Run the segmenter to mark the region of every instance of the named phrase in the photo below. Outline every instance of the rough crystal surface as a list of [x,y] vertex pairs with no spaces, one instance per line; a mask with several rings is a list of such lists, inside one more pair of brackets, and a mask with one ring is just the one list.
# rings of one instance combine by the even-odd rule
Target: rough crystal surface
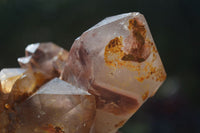
[[[14,102],[20,101],[24,98],[22,97],[28,97],[28,95],[30,95],[35,91],[37,87],[41,86],[44,82],[42,82],[42,80],[29,70],[20,68],[8,68],[10,69],[5,69],[1,70],[0,75],[1,88],[0,91],[1,97],[1,101],[3,101],[10,105],[13,104],[14,104]],[[38,77],[40,81],[39,83],[38,81]]]
[[[5,124],[3,123],[7,123],[6,120],[7,122],[7,117],[6,113],[4,113],[5,108],[9,108],[8,100],[11,92],[13,91],[14,86],[18,79],[20,79],[23,75],[26,70],[24,69],[12,68],[14,69],[4,69],[0,71],[0,119],[5,120],[5,122],[2,122],[0,125],[0,132],[2,132],[2,131],[5,127],[4,128]],[[12,103],[13,103],[13,101],[9,102]]]
[[26,47],[25,51],[26,57],[24,57],[18,58],[18,61],[21,67],[24,68],[30,68],[34,70],[34,71],[38,71],[50,79],[54,77],[58,77],[62,71],[64,67],[64,65],[67,60],[68,56],[68,52],[62,48],[53,43],[34,43],[36,44],[31,44]]
[[62,75],[62,79],[77,86],[89,91],[91,94],[95,95],[97,104],[97,112],[95,128],[96,133],[115,133],[136,111],[144,102],[148,98],[154,94],[166,78],[166,74],[160,58],[146,21],[143,15],[139,13],[128,13],[107,18],[102,21],[84,33],[78,38],[74,42],[69,54],[68,61]]
[[18,68],[12,68],[8,69],[5,69],[1,70],[0,75],[0,119],[4,122],[1,122],[0,127],[0,132],[2,133],[6,133],[10,132],[11,126],[8,125],[10,124],[12,125],[13,123],[11,122],[14,117],[13,116],[14,109],[17,105],[25,100],[29,96],[34,93],[39,86],[44,83],[40,76],[33,73],[30,70]]
[[94,96],[83,90],[75,87],[57,78],[55,78],[43,86],[33,95],[23,103],[16,107],[16,119],[18,122],[18,126],[16,126],[15,131],[17,133],[42,133],[46,132],[59,133],[88,133],[92,132],[92,129],[94,121],[96,109],[95,106],[95,100]]

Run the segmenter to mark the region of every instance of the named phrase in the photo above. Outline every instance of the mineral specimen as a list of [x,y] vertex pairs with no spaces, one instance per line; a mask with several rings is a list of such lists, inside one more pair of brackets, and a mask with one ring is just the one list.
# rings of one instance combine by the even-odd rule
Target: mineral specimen
[[26,57],[24,57],[18,58],[18,61],[21,67],[24,68],[31,68],[35,71],[37,71],[43,74],[47,78],[51,79],[54,77],[59,77],[60,74],[64,67],[64,65],[67,60],[68,56],[68,52],[62,48],[61,48],[53,43],[34,43],[36,44],[31,44],[26,47],[25,51]]
[[43,86],[32,96],[23,103],[16,107],[16,112],[18,124],[16,129],[16,133],[46,133],[44,132],[51,133],[87,133],[92,132],[92,129],[94,121],[96,109],[95,106],[95,100],[94,96],[83,90],[75,87],[59,79],[55,78]]
[[148,98],[154,95],[157,90],[166,78],[166,74],[151,34],[146,21],[143,15],[139,13],[128,13],[107,18],[85,32],[78,38],[75,41],[68,55],[68,52],[52,43],[39,43],[27,45],[25,52],[26,56],[18,59],[19,64],[23,68],[7,69],[3,69],[0,73],[0,133],[116,133],[124,124],[138,109]]
[[147,98],[153,95],[166,78],[166,74],[146,21],[143,15],[139,13],[128,13],[107,18],[85,32],[78,38],[76,39],[71,48],[64,72],[62,74],[62,79],[80,88],[87,90],[96,97],[97,110],[95,128],[96,133],[114,133],[134,114]]

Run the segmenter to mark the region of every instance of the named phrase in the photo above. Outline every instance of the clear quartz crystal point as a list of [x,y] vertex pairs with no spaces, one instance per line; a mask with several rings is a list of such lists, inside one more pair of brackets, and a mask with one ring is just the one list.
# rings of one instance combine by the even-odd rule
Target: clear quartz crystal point
[[75,87],[62,80],[55,78],[41,87],[37,92],[30,97],[23,103],[16,107],[16,120],[19,122],[15,129],[15,133],[74,133],[92,133],[96,109],[94,96],[93,96],[86,91]]
[[69,54],[68,60],[62,75],[62,79],[86,90],[87,90],[96,97],[97,111],[95,127],[96,133],[115,133],[138,109],[148,98],[154,95],[157,90],[164,81],[166,77],[166,74],[162,63],[145,18],[142,14],[136,12],[132,13],[128,13],[106,18],[102,21],[85,32],[78,38],[74,42]]
[[18,61],[21,67],[24,68],[30,68],[41,73],[50,79],[54,77],[59,77],[60,73],[63,71],[65,62],[67,61],[68,56],[68,52],[62,48],[53,43],[49,42],[50,43],[37,43],[28,45],[25,50],[26,57],[24,57],[18,58]]

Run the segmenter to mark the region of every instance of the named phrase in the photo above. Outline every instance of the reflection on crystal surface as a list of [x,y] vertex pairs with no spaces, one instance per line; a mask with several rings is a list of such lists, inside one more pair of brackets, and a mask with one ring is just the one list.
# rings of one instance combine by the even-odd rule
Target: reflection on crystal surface
[[24,57],[18,58],[18,61],[21,67],[24,68],[30,68],[34,70],[34,71],[38,71],[43,74],[48,78],[50,79],[54,77],[58,77],[63,69],[64,67],[64,65],[67,60],[68,56],[68,52],[62,48],[61,48],[53,43],[34,43],[36,44],[31,44],[26,47],[25,52],[26,53],[26,57]]
[[34,54],[39,47],[40,43],[34,43],[36,44],[31,44],[29,45],[25,48],[26,54]]
[[5,69],[1,70],[0,75],[1,88],[1,92],[5,94],[10,93],[14,84],[18,78],[19,79],[22,75],[23,77],[23,73],[27,70],[19,68],[14,69],[16,68],[12,69]]
[[146,21],[143,15],[139,13],[128,13],[107,18],[96,25],[87,31],[83,33],[80,37],[76,39],[70,51],[67,64],[61,78],[79,87],[86,89],[96,97],[97,105],[96,129],[96,133],[115,133],[136,111],[144,102],[149,97],[153,95],[166,78],[166,74],[157,50],[149,29]]
[[59,133],[87,133],[92,132],[92,126],[94,122],[95,112],[95,101],[94,97],[85,91],[75,87],[59,79],[55,78],[43,86],[32,96],[23,103],[16,108],[17,118],[19,124],[16,129],[16,133],[28,132],[29,133],[36,132],[41,133],[53,131],[59,131]]
[[18,61],[21,67],[24,68],[31,68],[31,60],[32,56],[26,56],[28,57],[24,57],[18,58]]

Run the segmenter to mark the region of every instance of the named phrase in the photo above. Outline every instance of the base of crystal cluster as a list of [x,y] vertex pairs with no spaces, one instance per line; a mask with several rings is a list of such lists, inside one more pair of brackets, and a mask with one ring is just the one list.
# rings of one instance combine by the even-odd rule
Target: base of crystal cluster
[[157,50],[146,21],[143,15],[139,13],[128,13],[107,18],[83,33],[80,37],[76,39],[69,53],[53,43],[38,43],[28,45],[25,50],[25,57],[17,58],[21,68],[3,69],[0,73],[0,121],[0,133],[116,133],[149,97],[153,96],[157,90],[167,77]]

